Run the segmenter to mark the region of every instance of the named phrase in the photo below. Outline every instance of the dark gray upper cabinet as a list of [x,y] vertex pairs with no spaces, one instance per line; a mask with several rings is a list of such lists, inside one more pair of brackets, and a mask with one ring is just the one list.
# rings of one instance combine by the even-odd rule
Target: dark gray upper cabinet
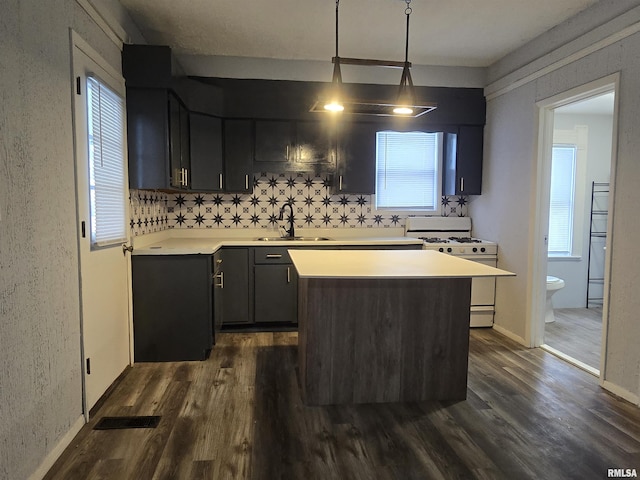
[[258,171],[278,173],[290,172],[328,173],[335,170],[335,157],[332,153],[332,145],[335,135],[335,131],[328,122],[310,121],[266,120],[259,119],[255,120],[255,146],[254,169]]
[[383,129],[381,124],[373,123],[343,121],[338,125],[336,151],[337,155],[336,172],[332,191],[336,194],[375,194],[376,138],[376,131]]
[[129,176],[130,187],[140,189],[161,189],[168,190],[188,188],[190,159],[189,148],[189,122],[187,109],[173,93],[165,89],[127,87],[127,121]]
[[170,174],[170,186],[176,189],[188,189],[190,186],[190,137],[189,116],[188,111],[177,96],[172,91],[168,95],[170,116],[169,114]]
[[253,123],[251,120],[235,119],[225,119],[223,123],[224,137],[224,158],[225,174],[224,189],[229,192],[250,193],[253,191],[253,175],[254,139]]
[[166,46],[148,45],[140,45],[124,44],[122,51],[122,68],[123,76],[126,80],[126,87],[159,88],[170,89],[176,66],[170,47]]
[[336,163],[335,149],[336,133],[335,122],[326,121],[302,121],[296,122],[296,155],[297,163],[303,168],[309,167],[321,172],[330,172],[335,171]]
[[222,132],[222,122],[220,118],[204,114],[191,112],[190,116],[191,148],[191,189],[200,192],[221,192],[224,188],[224,172]]
[[282,165],[294,160],[295,155],[294,146],[294,123],[289,121],[275,120],[256,120],[255,125],[255,168],[264,171],[272,171],[262,167],[267,167],[271,164]]
[[132,278],[134,353],[136,362],[204,360],[208,355],[213,343],[212,278],[212,255],[141,255],[132,257]]
[[460,126],[457,134],[445,133],[445,144],[443,184],[443,195],[480,195],[482,183],[483,141],[483,126]]

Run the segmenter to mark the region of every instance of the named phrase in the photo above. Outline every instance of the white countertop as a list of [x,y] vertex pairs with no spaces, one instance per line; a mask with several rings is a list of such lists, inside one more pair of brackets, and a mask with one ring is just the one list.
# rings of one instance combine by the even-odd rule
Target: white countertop
[[479,277],[514,276],[514,273],[503,270],[435,251],[426,250],[306,250],[288,250],[293,262],[301,278],[355,278],[360,279],[383,278],[446,278]]
[[207,237],[191,237],[171,236],[157,237],[152,243],[135,241],[133,255],[176,255],[199,254],[212,254],[222,247],[237,246],[264,247],[286,246],[297,247],[301,246],[308,247],[335,247],[343,245],[361,246],[384,245],[412,245],[422,244],[421,240],[400,236],[368,236],[356,237],[350,236],[340,237],[319,234],[313,231],[305,232],[302,236],[307,237],[326,236],[332,240],[312,241],[280,240],[273,240],[265,241],[256,239],[261,236],[259,231],[245,234],[247,236],[219,237],[215,236]]

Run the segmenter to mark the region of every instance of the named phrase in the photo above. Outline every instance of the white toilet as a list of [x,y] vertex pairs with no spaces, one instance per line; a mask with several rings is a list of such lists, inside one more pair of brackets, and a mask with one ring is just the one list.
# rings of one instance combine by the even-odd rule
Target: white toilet
[[552,302],[552,297],[556,291],[560,290],[565,286],[565,282],[561,279],[553,276],[547,276],[546,279],[547,279],[546,298],[546,302],[545,323],[551,323],[555,321],[555,319]]

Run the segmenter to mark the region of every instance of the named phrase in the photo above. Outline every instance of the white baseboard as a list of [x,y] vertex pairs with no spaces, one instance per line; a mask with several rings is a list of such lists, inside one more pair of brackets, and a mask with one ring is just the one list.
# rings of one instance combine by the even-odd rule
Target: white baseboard
[[85,424],[85,418],[82,414],[74,423],[68,432],[64,435],[53,449],[45,458],[37,469],[29,478],[29,480],[42,480],[47,473],[62,453],[70,444]]
[[521,337],[508,330],[501,326],[494,323],[493,328],[494,330],[503,335],[509,338],[526,347],[528,347],[527,343],[525,342],[524,338]]
[[614,394],[635,405],[640,405],[640,397],[637,395],[625,389],[606,380],[604,380],[601,385],[605,389]]

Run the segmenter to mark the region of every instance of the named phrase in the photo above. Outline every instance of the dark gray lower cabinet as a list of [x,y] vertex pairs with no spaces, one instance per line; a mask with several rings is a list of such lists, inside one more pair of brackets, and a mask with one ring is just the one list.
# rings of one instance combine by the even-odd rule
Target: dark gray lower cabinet
[[213,344],[212,263],[212,255],[141,255],[132,257],[133,324],[134,334],[134,360],[138,362],[203,360],[207,358]]
[[297,323],[297,284],[298,277],[295,268],[291,263],[281,265],[255,265],[254,280],[255,323]]
[[217,297],[221,297],[221,321],[223,325],[236,324],[247,324],[252,322],[252,315],[250,297],[249,258],[249,248],[224,248],[219,251],[221,261],[217,275],[215,289],[221,291]]

